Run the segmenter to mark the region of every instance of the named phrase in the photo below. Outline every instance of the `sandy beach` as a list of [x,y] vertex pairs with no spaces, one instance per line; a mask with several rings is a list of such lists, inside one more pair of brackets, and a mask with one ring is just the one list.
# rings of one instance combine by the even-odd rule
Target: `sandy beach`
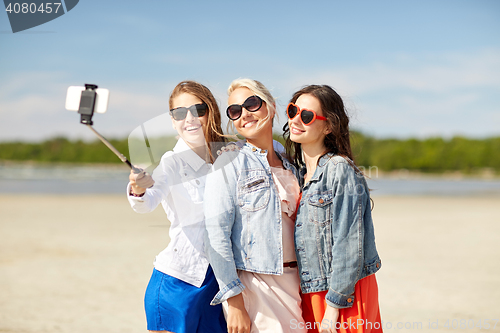
[[[1,221],[0,227],[0,332],[36,333],[51,332],[146,332],[143,305],[143,295],[152,270],[153,259],[168,243],[168,222],[161,207],[151,214],[143,215],[133,212],[124,196],[116,195],[50,195],[1,195],[0,200]],[[500,318],[500,197],[400,197],[376,197],[373,211],[377,243],[383,266],[377,275],[382,318],[387,332],[500,332],[500,323],[492,320]],[[490,329],[480,329],[478,324],[484,325],[487,318]]]

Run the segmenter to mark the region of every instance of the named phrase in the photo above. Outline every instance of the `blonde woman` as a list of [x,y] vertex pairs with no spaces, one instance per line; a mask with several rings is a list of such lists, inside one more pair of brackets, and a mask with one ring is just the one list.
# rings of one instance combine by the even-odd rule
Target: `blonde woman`
[[293,217],[299,190],[293,167],[283,156],[275,151],[272,136],[272,125],[276,112],[274,99],[262,83],[248,79],[240,79],[232,82],[228,90],[228,107],[226,113],[237,131],[246,139],[229,146],[217,159],[207,179],[205,190],[205,206],[207,237],[206,243],[208,257],[218,282],[220,290],[214,298],[212,304],[224,303],[228,332],[232,333],[263,332],[305,332],[305,329],[296,329],[303,323],[299,290],[299,280],[293,238],[294,222]]

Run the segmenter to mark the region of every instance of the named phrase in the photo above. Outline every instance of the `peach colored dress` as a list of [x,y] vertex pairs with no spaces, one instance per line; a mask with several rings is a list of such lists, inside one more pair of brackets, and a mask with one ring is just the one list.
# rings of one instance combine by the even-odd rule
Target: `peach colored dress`
[[[242,293],[246,309],[252,322],[251,333],[263,332],[276,333],[307,333],[302,315],[298,267],[284,267],[283,275],[273,275],[242,271],[238,271],[238,275],[242,283],[246,288]],[[271,167],[271,172],[281,200],[282,214],[282,229],[283,259],[284,263],[296,261],[294,245],[294,222],[293,218],[299,193],[299,184],[291,171],[280,168]],[[223,302],[225,313],[227,308],[227,302]]]

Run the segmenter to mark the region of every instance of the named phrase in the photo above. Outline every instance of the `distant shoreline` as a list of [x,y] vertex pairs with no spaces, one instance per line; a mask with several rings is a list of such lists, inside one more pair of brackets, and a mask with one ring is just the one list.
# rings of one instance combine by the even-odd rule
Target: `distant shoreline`
[[[491,168],[483,168],[467,173],[460,171],[450,170],[439,173],[433,172],[425,172],[418,170],[399,169],[399,170],[386,171],[373,167],[361,167],[361,169],[369,179],[414,180],[436,179],[451,180],[500,180],[500,174],[495,173],[495,170]],[[107,171],[128,172],[128,167],[122,163],[88,163],[56,162],[26,161],[0,160],[0,169],[5,168],[58,168],[62,169],[81,168],[94,168],[98,170]]]
[[120,162],[114,163],[96,163],[90,162],[86,163],[76,162],[53,162],[39,161],[29,160],[25,161],[13,160],[4,160],[0,159],[0,167],[14,167],[18,166],[25,167],[66,167],[70,168],[77,167],[93,167],[112,170],[115,169],[130,169],[125,164]]
[[420,171],[403,169],[390,171],[378,171],[378,177],[375,178],[371,177],[372,179],[381,178],[379,179],[410,180],[440,179],[449,180],[471,180],[475,179],[480,180],[500,180],[500,174],[497,174],[492,170],[488,168],[487,168],[470,173],[465,173],[461,171],[457,171],[453,170],[445,171],[441,173],[429,173]]
[[[405,139],[375,138],[356,131],[351,131],[351,148],[356,164],[366,167],[368,177],[373,177],[371,171],[380,170],[376,177],[386,176],[408,179],[436,178],[453,179],[495,179],[500,178],[500,157],[498,153],[500,145],[500,137],[491,137],[480,139],[469,138],[457,136],[450,138],[432,137],[424,139],[409,138]],[[0,165],[8,163],[38,165],[39,161],[46,161],[42,165],[51,167],[52,165],[65,166],[82,165],[86,167],[93,166],[118,167],[121,163],[119,159],[111,153],[107,147],[97,140],[91,142],[73,141],[63,137],[59,137],[36,143],[10,142],[0,142]],[[158,162],[165,151],[170,151],[178,140],[172,136],[161,136],[154,139],[150,135],[149,140],[150,151],[146,153],[146,143],[139,139],[130,141],[126,138],[109,140],[117,150],[125,154],[134,164],[154,160]],[[275,136],[275,139],[283,143],[283,137]]]

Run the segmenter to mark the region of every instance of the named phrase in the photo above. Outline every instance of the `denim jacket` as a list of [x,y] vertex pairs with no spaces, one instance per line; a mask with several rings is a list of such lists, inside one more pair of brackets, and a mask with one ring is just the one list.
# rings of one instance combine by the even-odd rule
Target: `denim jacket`
[[[242,270],[259,273],[281,275],[283,270],[282,223],[281,202],[271,172],[270,166],[267,160],[267,151],[259,149],[247,143],[239,141],[238,145],[242,149],[229,149],[221,154],[214,163],[212,171],[207,177],[205,188],[204,203],[206,234],[205,244],[206,252],[220,287],[220,291],[214,298],[211,304],[216,305],[242,292],[245,288],[238,277],[237,270]],[[296,169],[284,158],[279,155],[285,169],[291,169],[296,176]]]
[[328,290],[326,297],[326,303],[335,308],[348,308],[353,305],[355,284],[361,279],[380,270],[381,262],[376,249],[369,191],[366,181],[361,172],[342,157],[331,154],[327,154],[320,159],[317,167],[310,181],[303,186],[302,197],[297,212],[295,227],[295,242],[302,292],[308,293]]

